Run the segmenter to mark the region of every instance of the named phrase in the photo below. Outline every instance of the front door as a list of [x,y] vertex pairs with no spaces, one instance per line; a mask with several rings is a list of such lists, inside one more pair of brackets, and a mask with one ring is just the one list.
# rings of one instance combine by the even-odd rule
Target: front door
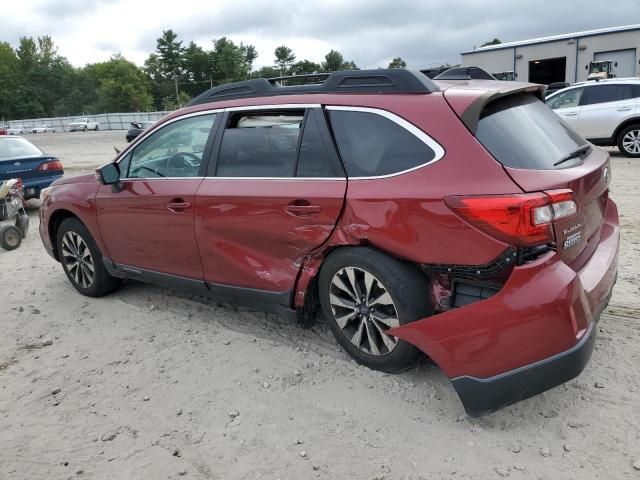
[[331,142],[322,109],[301,107],[227,112],[220,128],[221,140],[216,141],[217,162],[212,161],[208,175],[199,187],[196,197],[196,232],[204,269],[205,280],[210,284],[232,286],[281,294],[283,299],[293,289],[305,255],[325,242],[335,227],[343,205],[347,184],[346,178]]
[[194,232],[195,193],[203,178],[211,146],[216,114],[202,114],[172,121],[161,127],[134,147],[119,163],[121,174],[121,191],[114,191],[111,186],[101,186],[96,197],[98,224],[109,258],[118,265],[141,268],[146,270],[202,280],[202,268]]

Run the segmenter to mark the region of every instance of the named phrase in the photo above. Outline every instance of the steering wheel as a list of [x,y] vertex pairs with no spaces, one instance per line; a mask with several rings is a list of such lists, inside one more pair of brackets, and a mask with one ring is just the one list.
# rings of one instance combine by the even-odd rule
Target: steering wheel
[[189,162],[188,158],[190,158],[196,162],[196,166],[200,162],[200,158],[195,154],[188,152],[178,152],[166,159],[164,167],[165,171],[168,171],[169,169],[182,168],[193,168],[195,165]]

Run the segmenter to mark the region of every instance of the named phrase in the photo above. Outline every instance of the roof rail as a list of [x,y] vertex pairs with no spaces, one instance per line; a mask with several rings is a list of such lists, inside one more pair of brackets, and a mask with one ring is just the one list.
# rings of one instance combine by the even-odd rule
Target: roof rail
[[[232,99],[298,94],[321,93],[405,93],[428,94],[439,90],[438,86],[425,75],[418,70],[406,69],[377,69],[375,70],[358,70],[304,75],[267,79],[263,78],[243,81],[221,85],[210,89],[195,97],[187,106],[196,105]],[[323,81],[309,84],[284,86],[279,83],[285,79],[308,79],[315,78]]]

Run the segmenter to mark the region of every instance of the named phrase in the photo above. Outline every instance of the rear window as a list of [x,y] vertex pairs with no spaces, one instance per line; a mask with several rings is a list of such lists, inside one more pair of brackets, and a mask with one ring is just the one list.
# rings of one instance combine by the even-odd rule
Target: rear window
[[2,138],[0,141],[0,159],[28,157],[29,156],[38,156],[43,154],[43,152],[24,138]]
[[604,103],[627,100],[633,98],[633,94],[631,85],[619,84],[613,84],[609,85],[598,85],[590,87],[587,92],[587,99],[585,105]]
[[553,167],[555,163],[571,154],[588,142],[572,129],[535,96],[526,94],[509,96],[490,103],[484,110],[479,121],[476,137],[482,144],[499,162],[508,167],[537,170],[565,168],[575,162],[569,162]]

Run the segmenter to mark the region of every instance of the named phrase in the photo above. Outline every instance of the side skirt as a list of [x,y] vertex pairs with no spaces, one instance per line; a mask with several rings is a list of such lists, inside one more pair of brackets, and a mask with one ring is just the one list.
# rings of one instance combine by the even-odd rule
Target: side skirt
[[296,321],[298,317],[297,311],[291,308],[292,291],[276,292],[211,283],[199,280],[114,263],[109,259],[103,256],[103,263],[108,273],[115,277],[162,285],[177,290],[208,296],[218,301],[242,305],[262,311],[277,314],[289,320]]

